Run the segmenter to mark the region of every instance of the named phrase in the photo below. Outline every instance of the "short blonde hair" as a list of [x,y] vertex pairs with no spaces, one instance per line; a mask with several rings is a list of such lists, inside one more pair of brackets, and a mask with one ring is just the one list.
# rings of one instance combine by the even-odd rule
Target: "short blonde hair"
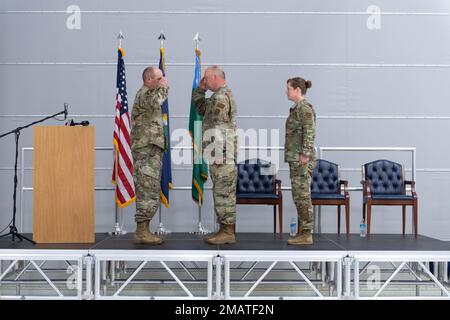
[[224,70],[219,66],[215,65],[210,67],[206,70],[210,70],[210,72],[216,76],[217,76],[225,80],[226,78]]
[[146,78],[153,79],[155,78],[156,71],[160,69],[155,67],[150,66],[150,67],[145,68],[142,74],[142,79],[145,80]]

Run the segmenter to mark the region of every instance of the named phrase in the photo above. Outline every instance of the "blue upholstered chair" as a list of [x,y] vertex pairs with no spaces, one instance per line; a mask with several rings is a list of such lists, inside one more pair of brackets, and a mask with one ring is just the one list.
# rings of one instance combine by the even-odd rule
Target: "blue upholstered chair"
[[341,206],[345,205],[346,229],[346,237],[349,238],[349,224],[350,216],[349,212],[350,208],[350,202],[348,190],[348,182],[345,180],[339,180],[339,169],[337,164],[322,159],[318,159],[312,176],[311,189],[312,205],[328,205],[337,206],[337,231],[340,236],[340,226]]
[[[363,219],[365,219],[367,206],[367,234],[370,238],[372,206],[376,205],[389,206],[402,206],[402,232],[405,236],[405,222],[406,206],[413,206],[414,228],[414,233],[416,238],[418,234],[418,199],[415,190],[415,182],[405,180],[405,175],[404,168],[400,164],[387,160],[378,160],[362,165],[362,175],[363,179],[361,182],[363,186]],[[411,185],[411,195],[406,194],[406,184]]]
[[273,205],[274,231],[274,237],[276,237],[276,210],[278,205],[279,227],[280,238],[283,239],[283,224],[282,226],[283,213],[281,183],[272,172],[272,167],[270,162],[258,159],[251,159],[237,164],[238,175],[237,179],[236,204]]

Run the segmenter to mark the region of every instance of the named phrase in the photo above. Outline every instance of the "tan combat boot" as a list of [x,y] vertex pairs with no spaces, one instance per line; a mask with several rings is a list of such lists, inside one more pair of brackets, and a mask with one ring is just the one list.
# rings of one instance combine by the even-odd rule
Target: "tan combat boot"
[[160,237],[151,233],[149,229],[149,221],[144,221],[146,222],[138,222],[137,225],[136,231],[134,237],[134,243],[137,244],[160,245],[159,244],[163,243],[164,240]]
[[306,245],[313,244],[313,240],[312,235],[310,230],[304,230],[303,233],[300,233],[295,236],[288,239],[288,244],[291,245]]
[[[217,236],[222,228],[221,226],[219,229],[219,231],[213,233],[207,234],[207,235],[203,237],[203,239],[205,242],[209,239],[213,237]],[[235,233],[235,224],[231,225],[233,226],[233,233]],[[219,222],[218,223],[221,225]]]
[[218,234],[220,230],[217,232],[208,234],[203,237],[203,239],[205,242],[210,238],[214,237]]
[[210,237],[207,237],[207,238],[203,240],[209,244],[231,244],[236,242],[235,238],[234,225],[235,224],[226,225],[228,224],[221,224],[219,232],[218,232]]
[[[219,231],[212,233],[210,233],[204,236],[203,239],[205,242],[210,238],[214,237],[220,232],[220,228]],[[218,224],[221,224],[219,223],[221,222],[217,221]]]
[[222,231],[222,224],[220,224],[220,227],[218,231],[213,233],[211,233],[203,237],[203,241],[208,243],[209,239],[217,237]]

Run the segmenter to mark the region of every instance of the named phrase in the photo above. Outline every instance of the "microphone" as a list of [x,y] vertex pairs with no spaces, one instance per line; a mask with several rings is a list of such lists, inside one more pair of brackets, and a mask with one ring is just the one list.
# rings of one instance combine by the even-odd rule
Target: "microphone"
[[68,119],[67,118],[68,112],[68,103],[64,103],[64,120]]
[[73,119],[68,123],[66,123],[66,125],[71,126],[89,126],[89,121],[82,121],[78,123],[73,121]]

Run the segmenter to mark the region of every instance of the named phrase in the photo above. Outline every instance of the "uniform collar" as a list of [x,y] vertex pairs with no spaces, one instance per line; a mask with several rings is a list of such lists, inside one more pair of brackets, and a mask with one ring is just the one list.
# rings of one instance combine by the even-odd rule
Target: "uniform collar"
[[216,92],[217,93],[221,91],[227,91],[228,88],[226,84],[225,84],[219,88]]
[[305,105],[309,104],[308,103],[305,97],[304,99],[296,103],[296,105],[298,105],[299,106],[304,104]]
[[141,88],[144,93],[146,93],[150,91],[154,91],[158,89],[159,88],[150,88],[144,85],[143,84]]
[[294,108],[299,107],[303,105],[307,105],[308,103],[305,97],[304,99],[292,105],[293,106],[289,109],[291,110],[296,109]]
[[150,90],[150,88],[144,85],[143,86],[142,84],[141,91],[145,93],[146,92]]

